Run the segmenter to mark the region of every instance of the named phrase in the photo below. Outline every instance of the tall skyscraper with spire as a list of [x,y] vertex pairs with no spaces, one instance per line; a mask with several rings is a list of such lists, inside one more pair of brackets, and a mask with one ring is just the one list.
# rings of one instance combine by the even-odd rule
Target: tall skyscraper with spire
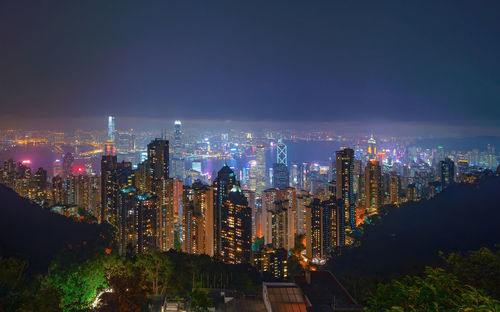
[[108,116],[108,140],[112,142],[115,142],[115,117],[113,116]]
[[173,177],[183,180],[184,178],[184,164],[182,144],[182,124],[180,120],[176,120],[174,123],[174,141],[173,152],[174,150],[172,161]]
[[284,143],[283,143],[281,139],[278,141],[277,148],[277,163],[279,164],[283,164],[287,166],[287,145]]

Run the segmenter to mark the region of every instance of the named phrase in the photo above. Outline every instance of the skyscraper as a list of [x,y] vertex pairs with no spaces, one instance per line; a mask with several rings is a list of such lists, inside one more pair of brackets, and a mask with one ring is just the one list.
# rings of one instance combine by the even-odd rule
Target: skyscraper
[[451,159],[447,158],[446,159],[440,162],[441,176],[441,184],[443,189],[454,183],[455,169],[454,163]]
[[182,138],[182,125],[181,121],[177,120],[174,123],[174,141],[173,152],[174,150],[172,161],[173,177],[183,180],[184,178],[184,161],[183,157]]
[[343,247],[345,244],[344,213],[342,203],[333,196],[329,199],[322,201],[318,198],[313,199],[306,211],[306,256],[314,261],[322,262],[328,258],[335,247]]
[[53,177],[59,176],[62,177],[63,175],[63,170],[62,161],[60,159],[56,159],[53,163]]
[[376,159],[377,155],[376,141],[373,137],[373,135],[372,134],[369,140],[368,138],[368,156],[369,160],[371,160]]
[[73,168],[74,157],[73,154],[68,152],[63,157],[63,161],[62,165],[63,169],[63,177],[66,177],[71,175]]
[[222,257],[222,251],[223,237],[222,235],[223,223],[225,223],[228,217],[227,210],[223,209],[223,205],[233,187],[233,186],[237,185],[237,181],[234,172],[225,164],[218,173],[213,183],[215,196],[214,201],[214,241],[215,239],[214,247],[214,251],[217,256]]
[[289,187],[289,173],[288,169],[286,165],[282,163],[276,163],[274,164],[273,165],[273,188],[283,189]]
[[246,198],[238,185],[234,185],[224,201],[222,205],[222,209],[227,217],[226,219],[222,220],[221,235],[221,260],[227,263],[250,263],[252,230],[251,217],[252,213]]
[[277,145],[277,163],[279,164],[283,164],[286,166],[288,165],[287,160],[287,147],[280,139]]
[[150,177],[152,181],[158,181],[162,179],[169,179],[169,141],[164,139],[157,138],[150,143],[149,143],[147,147],[148,151],[148,162],[150,173]]
[[370,160],[365,169],[365,207],[369,215],[370,214],[377,213],[378,209],[383,202],[382,195],[381,172],[381,168],[379,162],[376,160]]
[[150,194],[137,195],[138,201],[136,211],[136,215],[137,251],[139,253],[146,253],[153,249],[158,248],[157,221],[157,207],[159,206],[158,201],[159,199],[156,195]]
[[264,231],[265,244],[271,244],[274,249],[283,248],[290,251],[294,246],[294,240],[296,220],[297,202],[297,196],[295,188],[287,188],[285,189],[268,189],[263,192],[262,199],[262,208],[265,220],[263,223]]
[[101,161],[101,208],[100,215],[96,217],[101,223],[106,221],[117,227],[118,225],[118,192],[123,188],[129,187],[132,181],[129,180],[132,174],[132,166],[130,162],[123,162],[118,163],[115,155],[103,155]]
[[266,179],[266,151],[264,146],[262,145],[257,145],[256,148],[256,192],[257,196],[260,196],[267,186]]
[[354,178],[353,174],[354,168],[354,150],[348,148],[337,152],[336,153],[336,199],[340,199],[345,211],[345,221],[352,229],[356,226],[355,203],[353,184]]
[[213,188],[203,185],[200,181],[196,181],[191,187],[185,187],[184,193],[186,197],[184,201],[186,204],[183,221],[184,225],[184,232],[183,251],[193,254],[205,254],[210,256],[214,256],[214,238],[213,240],[214,231],[213,220],[214,222],[213,211],[214,206],[213,201]]
[[393,204],[397,204],[400,202],[401,198],[401,177],[395,172],[391,172],[390,177],[390,203]]
[[108,116],[108,140],[114,143],[115,141],[115,117],[113,116]]

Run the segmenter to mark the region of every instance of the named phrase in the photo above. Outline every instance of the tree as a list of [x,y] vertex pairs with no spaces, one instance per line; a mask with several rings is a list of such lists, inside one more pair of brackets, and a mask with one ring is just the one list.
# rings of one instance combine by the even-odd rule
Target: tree
[[42,312],[55,312],[60,311],[59,304],[59,295],[56,289],[52,287],[43,285],[40,280],[34,278],[26,275],[25,270],[27,267],[27,262],[16,258],[10,258],[4,259],[0,258],[0,311],[4,311],[33,312],[37,311]]
[[485,291],[489,295],[500,300],[500,249],[495,253],[487,248],[482,248],[471,252],[466,257],[461,253],[453,253],[446,257],[441,253],[442,258],[445,260],[445,267],[447,271],[457,276],[458,279],[464,283]]
[[108,263],[107,266],[108,284],[112,292],[106,293],[101,300],[101,303],[98,308],[99,312],[123,311],[124,312],[137,312],[144,311],[147,306],[147,289],[143,275],[136,265],[135,267],[132,262],[125,258],[122,257],[113,259],[113,261]]
[[156,249],[144,254],[140,254],[137,259],[136,264],[141,270],[144,275],[145,279],[151,286],[151,290],[153,294],[160,294],[161,289],[166,287],[168,280],[172,274],[173,270],[172,262],[170,260],[167,255]]
[[375,295],[368,299],[368,307],[364,310],[369,311],[486,311],[500,311],[500,301],[487,296],[484,292],[468,285],[462,284],[455,275],[448,273],[443,268],[436,268],[426,267],[424,276],[408,276],[400,280],[395,280],[388,284],[379,284]]
[[190,299],[191,299],[190,303],[191,311],[200,312],[205,312],[209,310],[209,308],[213,307],[213,304],[211,299],[208,295],[208,291],[200,288],[195,288],[191,291],[190,295]]
[[53,262],[50,268],[46,283],[58,290],[61,295],[61,300],[60,305],[63,311],[74,311],[89,308],[101,290],[107,289],[107,280],[105,266],[105,256],[95,256],[95,257],[84,261],[80,264],[76,263],[69,263],[60,262],[61,258]]

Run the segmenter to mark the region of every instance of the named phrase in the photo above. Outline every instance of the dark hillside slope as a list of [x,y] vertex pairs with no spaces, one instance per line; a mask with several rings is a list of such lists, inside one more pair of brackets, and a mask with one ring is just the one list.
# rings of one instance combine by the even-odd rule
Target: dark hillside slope
[[474,250],[484,247],[494,248],[496,244],[500,244],[500,179],[497,175],[484,178],[476,184],[463,184],[453,185],[431,200],[405,204],[393,209],[386,215],[377,220],[372,225],[367,225],[359,247],[348,250],[328,263],[329,269],[337,276],[345,281],[357,279],[369,279],[381,281],[403,274],[419,272],[427,265],[435,265],[440,261],[439,250],[448,253]]
[[110,233],[107,227],[95,224],[87,224],[76,222],[64,216],[53,213],[42,208],[21,197],[8,187],[0,184],[0,256],[15,256],[29,261],[29,268],[33,271],[45,271],[54,255],[64,248],[78,249],[103,248],[108,244]]

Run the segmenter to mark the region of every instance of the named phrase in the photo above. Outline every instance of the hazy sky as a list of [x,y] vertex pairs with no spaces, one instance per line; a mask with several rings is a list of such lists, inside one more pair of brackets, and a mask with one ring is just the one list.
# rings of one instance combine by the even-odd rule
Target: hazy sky
[[128,118],[136,117],[145,118],[299,122],[385,122],[453,125],[471,124],[494,128],[500,126],[500,1],[205,1],[13,1],[0,1],[0,103],[3,118],[13,122],[18,115],[25,120],[57,120],[62,117],[98,119],[110,114]]

